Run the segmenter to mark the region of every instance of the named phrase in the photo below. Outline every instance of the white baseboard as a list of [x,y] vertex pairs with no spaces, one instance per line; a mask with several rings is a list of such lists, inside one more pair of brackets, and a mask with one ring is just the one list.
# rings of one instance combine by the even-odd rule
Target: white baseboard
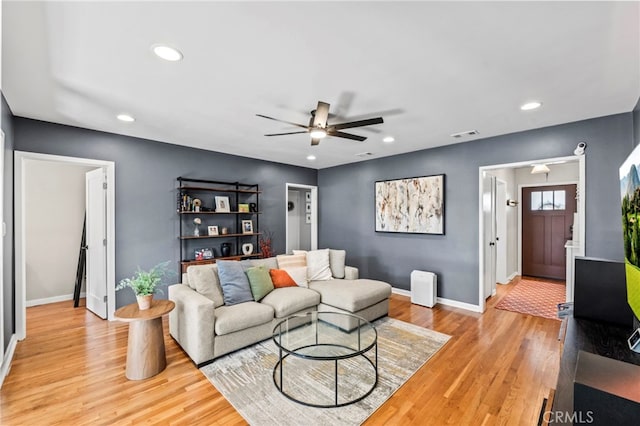
[[482,313],[482,311],[478,305],[468,304],[470,303],[461,302],[449,299],[438,297],[436,302],[444,305],[462,309],[468,310],[473,312]]
[[393,287],[392,288],[392,293],[393,293],[404,296],[411,297],[411,292],[408,290],[400,289]]
[[[439,297],[437,297],[437,303],[444,305],[458,308],[480,313],[482,312],[479,306],[457,301]],[[392,287],[392,293],[404,296],[411,297],[411,292],[407,290],[395,288]]]
[[[26,307],[30,307],[35,306],[46,304],[59,302],[73,300],[73,294],[66,294],[68,295],[63,295],[46,298],[37,299],[31,300],[26,301]],[[80,293],[80,298],[84,298],[86,295],[86,293]]]
[[0,369],[0,389],[4,381],[10,370],[11,364],[13,358],[17,343],[17,337],[14,333],[11,338]]

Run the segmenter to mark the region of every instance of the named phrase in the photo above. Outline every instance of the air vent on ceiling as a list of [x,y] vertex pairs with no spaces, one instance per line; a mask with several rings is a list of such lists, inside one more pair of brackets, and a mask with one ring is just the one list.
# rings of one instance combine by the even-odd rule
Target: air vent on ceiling
[[461,138],[467,136],[474,136],[479,134],[480,133],[476,130],[468,130],[470,131],[466,131],[452,134],[450,136],[454,138]]
[[363,153],[354,154],[358,157],[364,157],[373,156],[374,154],[370,152],[361,152]]

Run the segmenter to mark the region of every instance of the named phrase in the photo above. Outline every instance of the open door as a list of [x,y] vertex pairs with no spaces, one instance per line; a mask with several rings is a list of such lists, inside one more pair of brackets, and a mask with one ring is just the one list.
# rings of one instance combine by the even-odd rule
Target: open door
[[87,246],[86,255],[86,308],[104,320],[107,316],[107,292],[106,285],[107,281],[106,220],[106,176],[103,167],[86,173],[86,242]]
[[496,177],[483,171],[482,185],[483,227],[483,239],[484,261],[483,268],[484,298],[486,299],[495,293],[496,285],[496,210],[495,206],[496,200]]

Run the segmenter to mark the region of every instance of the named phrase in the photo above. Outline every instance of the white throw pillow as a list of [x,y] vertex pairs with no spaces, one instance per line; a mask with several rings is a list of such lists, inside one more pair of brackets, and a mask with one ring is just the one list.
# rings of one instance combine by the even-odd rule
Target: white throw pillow
[[330,266],[331,272],[334,278],[343,279],[345,276],[346,250],[338,250],[330,249],[329,254]]
[[307,277],[309,281],[315,281],[328,280],[332,279],[332,273],[330,268],[329,255],[329,249],[308,251],[306,254],[307,268]]
[[296,283],[300,287],[308,287],[307,274],[307,266],[297,266],[295,267],[285,267],[281,269],[285,270]]

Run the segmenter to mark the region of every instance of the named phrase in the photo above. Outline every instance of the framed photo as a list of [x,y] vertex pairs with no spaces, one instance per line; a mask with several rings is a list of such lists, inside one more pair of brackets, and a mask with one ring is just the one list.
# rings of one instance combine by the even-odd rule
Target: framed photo
[[310,224],[311,222],[311,214],[309,213],[307,213],[305,218],[305,222],[306,224]]
[[249,213],[250,209],[249,208],[249,204],[247,203],[239,203],[238,206],[238,212],[243,213]]
[[211,236],[215,236],[219,235],[219,233],[218,226],[208,226],[208,235]]
[[311,192],[306,192],[305,194],[306,202],[310,203],[311,201]]
[[242,220],[242,233],[245,234],[252,234],[253,232],[253,227],[252,220]]
[[407,178],[394,180],[379,181],[375,182],[375,232],[384,232],[434,234],[444,235],[444,180],[445,174],[431,176]]
[[212,249],[210,248],[203,248],[199,249],[195,249],[195,260],[203,260],[212,259],[214,258],[214,254]]
[[229,197],[227,196],[215,196],[215,200],[216,212],[230,212],[230,208]]
[[306,204],[306,213],[311,213],[311,204],[312,203],[308,202]]

